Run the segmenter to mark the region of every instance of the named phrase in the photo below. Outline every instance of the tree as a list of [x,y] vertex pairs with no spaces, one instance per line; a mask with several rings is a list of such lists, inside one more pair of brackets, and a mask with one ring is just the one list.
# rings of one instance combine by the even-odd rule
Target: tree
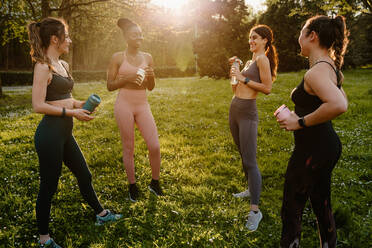
[[198,36],[193,43],[194,51],[197,55],[197,60],[200,76],[207,76],[215,78],[228,77],[229,71],[228,58],[234,55],[238,55],[243,60],[247,59],[249,54],[247,33],[252,24],[249,18],[250,14],[244,0],[218,0],[214,1],[204,0],[198,2],[197,8],[193,10],[196,19],[196,23],[198,30]]

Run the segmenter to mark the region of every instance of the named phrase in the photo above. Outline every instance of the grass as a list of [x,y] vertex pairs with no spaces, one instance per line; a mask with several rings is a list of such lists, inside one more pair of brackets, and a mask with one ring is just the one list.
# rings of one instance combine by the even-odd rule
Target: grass
[[[105,207],[124,214],[124,219],[118,223],[102,227],[94,227],[94,213],[83,200],[79,192],[76,180],[64,166],[58,189],[53,201],[50,226],[52,236],[64,247],[202,247],[279,247],[281,227],[280,212],[285,169],[293,146],[293,134],[279,129],[272,112],[283,103],[293,109],[289,96],[291,91],[300,81],[304,72],[279,74],[270,96],[260,95],[257,101],[260,121],[259,128],[257,157],[263,180],[261,208],[264,217],[257,232],[249,233],[244,227],[249,207],[249,200],[233,199],[232,193],[246,189],[240,157],[234,144],[228,127],[228,110],[232,95],[228,81],[191,78],[158,80],[157,88],[149,94],[149,101],[159,130],[162,159],[161,181],[166,193],[166,197],[156,198],[146,190],[151,177],[145,142],[137,131],[135,153],[136,175],[142,194],[141,200],[132,204],[127,197],[127,182],[122,160],[120,139],[113,113],[113,106],[117,93],[108,93],[104,83],[76,84],[73,94],[76,99],[85,99],[93,92],[99,94],[103,100],[94,120],[86,123],[75,120],[74,134],[84,154],[93,175],[93,183],[100,200]],[[332,201],[337,217],[339,247],[372,247],[372,215],[371,211],[372,197],[372,152],[371,148],[372,70],[353,70],[345,72],[345,89],[350,100],[348,112],[335,120],[334,124],[343,144],[343,155],[333,172]],[[33,139],[34,132],[42,116],[31,112],[31,93],[28,89],[25,93],[12,94],[0,100],[0,247],[36,247],[37,237],[35,206],[39,180],[37,155],[34,148]],[[315,218],[309,203],[304,210],[303,221],[302,247],[319,247]]]

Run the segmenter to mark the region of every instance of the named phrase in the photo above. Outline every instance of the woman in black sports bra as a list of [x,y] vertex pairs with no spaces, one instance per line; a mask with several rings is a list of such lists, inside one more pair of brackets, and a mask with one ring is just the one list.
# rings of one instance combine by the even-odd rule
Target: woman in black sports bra
[[309,58],[310,68],[306,73],[303,80],[292,92],[291,97],[295,105],[295,111],[286,119],[279,121],[280,127],[290,131],[294,131],[295,147],[288,164],[285,179],[282,213],[282,224],[281,247],[299,247],[301,235],[301,222],[303,209],[309,197],[314,212],[317,218],[321,244],[322,248],[331,248],[336,247],[336,227],[331,208],[330,197],[331,174],[341,154],[341,143],[330,121],[345,112],[348,104],[342,85],[343,76],[340,70],[343,63],[343,58],[348,41],[345,18],[341,16],[330,18],[326,16],[316,16],[306,21],[299,38],[299,43],[301,47],[301,54]]
[[68,69],[68,64],[59,59],[60,55],[68,52],[71,41],[67,32],[67,27],[63,20],[48,17],[39,22],[32,22],[28,27],[32,59],[35,63],[32,93],[32,103],[34,111],[44,115],[35,132],[35,147],[39,158],[40,186],[36,204],[36,214],[38,229],[40,235],[39,246],[44,247],[60,248],[49,235],[49,225],[51,202],[53,196],[57,189],[63,161],[77,179],[80,191],[83,197],[94,210],[96,214],[96,225],[101,225],[109,221],[114,221],[122,217],[103,209],[92,186],[92,176],[81,151],[72,134],[73,122],[73,117],[83,121],[88,121],[93,119],[86,110],[82,109],[84,102],[73,99],[71,93],[74,83]]

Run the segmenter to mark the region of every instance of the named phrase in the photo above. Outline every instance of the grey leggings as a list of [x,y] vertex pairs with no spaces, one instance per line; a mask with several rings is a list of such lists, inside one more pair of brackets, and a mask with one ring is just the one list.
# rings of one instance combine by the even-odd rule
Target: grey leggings
[[259,171],[256,159],[257,141],[257,137],[258,117],[255,99],[242,99],[234,97],[231,103],[229,114],[229,121],[231,133],[235,143],[238,147],[242,160],[243,168],[249,187],[251,198],[251,204],[258,205],[260,196],[262,181],[260,171]]

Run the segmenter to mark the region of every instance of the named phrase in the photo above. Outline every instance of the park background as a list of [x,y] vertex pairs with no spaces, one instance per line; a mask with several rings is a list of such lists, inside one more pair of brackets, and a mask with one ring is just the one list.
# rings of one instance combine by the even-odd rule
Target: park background
[[[371,125],[372,101],[372,6],[370,0],[287,0],[246,1],[240,0],[176,0],[170,1],[152,0],[1,0],[0,8],[0,247],[36,247],[37,235],[34,207],[38,188],[38,165],[33,143],[33,135],[41,116],[32,112],[31,103],[32,65],[27,40],[26,23],[48,16],[63,17],[68,23],[73,44],[64,59],[68,61],[77,82],[73,92],[75,98],[84,100],[92,93],[98,93],[103,100],[94,121],[86,123],[75,122],[75,134],[92,172],[94,185],[101,200],[107,207],[124,214],[124,221],[102,228],[93,227],[94,215],[78,193],[76,181],[68,170],[64,169],[53,205],[51,227],[53,237],[65,247],[278,247],[281,227],[280,210],[285,169],[293,146],[292,134],[279,129],[272,112],[283,103],[294,109],[288,95],[301,80],[308,65],[306,59],[299,56],[298,35],[306,19],[316,14],[345,15],[350,33],[350,41],[343,68],[345,75],[344,87],[350,101],[348,112],[335,120],[334,124],[343,144],[343,154],[333,173],[332,196],[339,236],[339,247],[372,247],[371,192],[372,172]],[[145,144],[137,131],[135,160],[138,182],[143,192],[143,199],[133,205],[127,198],[127,182],[122,162],[120,138],[113,114],[116,92],[108,92],[105,85],[106,67],[113,53],[125,49],[124,40],[116,22],[119,17],[129,17],[142,27],[145,38],[142,49],[152,54],[158,79],[156,89],[149,94],[149,101],[159,130],[162,158],[162,180],[167,196],[157,199],[144,190],[150,179],[150,172]],[[263,180],[261,207],[264,217],[257,232],[249,233],[243,228],[248,213],[249,201],[232,198],[231,193],[243,190],[246,186],[241,168],[240,158],[230,134],[228,124],[228,109],[232,94],[229,84],[227,58],[237,55],[245,61],[250,58],[247,34],[250,28],[257,23],[269,25],[274,31],[275,42],[279,55],[279,73],[270,95],[259,97],[257,101],[260,120],[257,157]],[[315,219],[309,203],[304,210],[302,247],[319,247]]]

